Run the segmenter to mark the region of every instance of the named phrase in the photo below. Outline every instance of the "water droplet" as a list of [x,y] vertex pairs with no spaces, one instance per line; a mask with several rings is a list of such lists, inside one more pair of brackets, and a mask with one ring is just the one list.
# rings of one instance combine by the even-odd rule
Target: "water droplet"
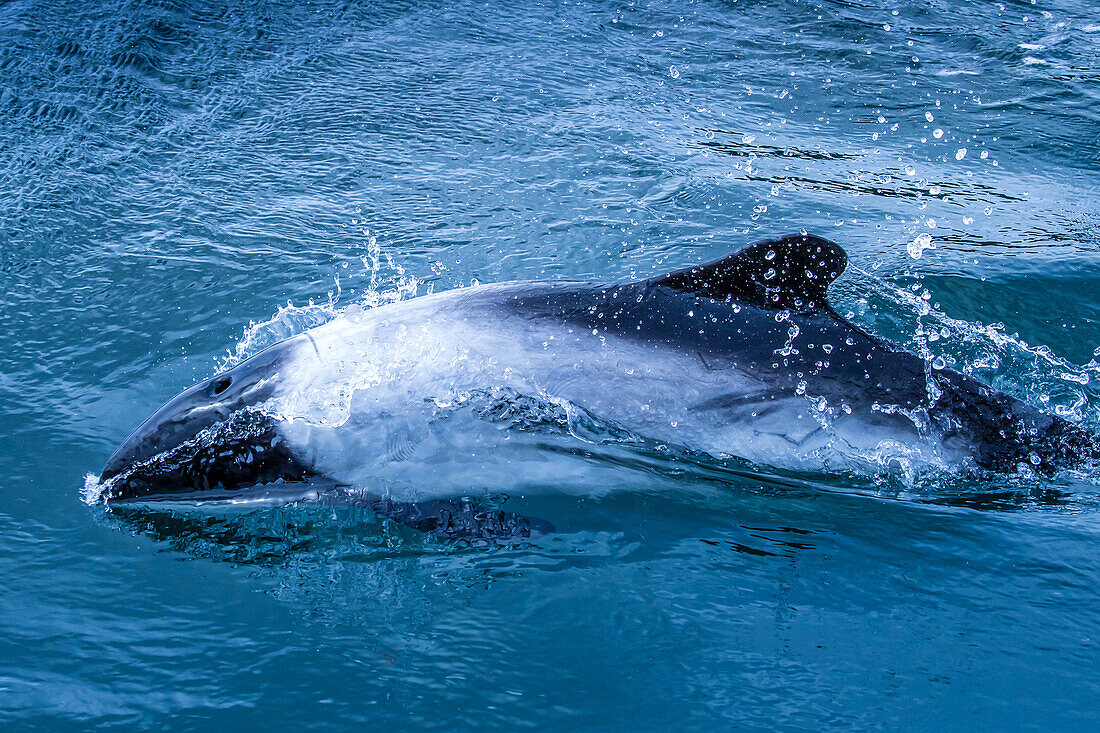
[[764,278],[767,280],[773,279],[777,274],[775,268],[770,268],[764,273]]
[[967,153],[967,149],[965,147],[958,150],[955,155],[956,160],[961,160],[965,157]]
[[931,112],[926,112],[925,115],[926,120],[930,123],[934,121],[935,118]]
[[671,78],[675,79],[680,77],[680,72],[676,66],[669,66],[669,74]]
[[909,242],[906,247],[909,255],[915,259],[920,259],[924,250],[934,248],[931,235],[923,233],[916,237],[913,241]]

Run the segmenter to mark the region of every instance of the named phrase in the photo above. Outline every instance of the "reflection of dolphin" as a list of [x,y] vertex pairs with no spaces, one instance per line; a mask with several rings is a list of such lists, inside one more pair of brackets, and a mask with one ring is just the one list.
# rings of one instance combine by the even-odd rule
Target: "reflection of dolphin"
[[[850,325],[827,304],[826,289],[847,265],[844,250],[825,239],[804,235],[759,242],[720,260],[648,280],[624,284],[580,282],[519,282],[459,289],[365,311],[351,308],[332,322],[285,341],[181,393],[142,424],[110,458],[101,476],[108,500],[138,499],[325,475],[342,484],[366,487],[388,464],[419,467],[418,482],[457,475],[475,425],[439,437],[439,412],[476,394],[532,394],[545,403],[592,415],[631,434],[720,456],[737,455],[760,463],[815,470],[857,470],[895,460],[978,466],[1008,472],[1023,463],[1045,473],[1097,456],[1096,443],[1083,429],[949,369],[934,369],[927,360]],[[446,471],[424,469],[450,449]]]

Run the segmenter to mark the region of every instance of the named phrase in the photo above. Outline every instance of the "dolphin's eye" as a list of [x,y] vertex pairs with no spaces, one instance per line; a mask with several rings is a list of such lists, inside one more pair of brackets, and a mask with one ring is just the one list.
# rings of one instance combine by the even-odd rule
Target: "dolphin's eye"
[[215,395],[219,395],[225,391],[232,384],[232,379],[227,376],[215,383],[213,393]]

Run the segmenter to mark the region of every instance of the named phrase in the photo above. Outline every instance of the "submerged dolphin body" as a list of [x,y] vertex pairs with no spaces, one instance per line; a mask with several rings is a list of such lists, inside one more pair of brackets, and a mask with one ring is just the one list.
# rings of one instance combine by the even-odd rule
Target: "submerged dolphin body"
[[142,424],[108,461],[101,476],[106,500],[146,499],[324,475],[343,485],[369,486],[380,474],[388,487],[399,485],[408,466],[423,492],[424,465],[435,465],[441,494],[486,480],[479,472],[496,454],[476,420],[443,429],[455,407],[482,399],[476,415],[492,414],[494,395],[524,395],[556,408],[583,412],[631,434],[722,457],[735,456],[770,465],[815,470],[860,470],[896,457],[1009,472],[1024,463],[1046,474],[1096,457],[1096,442],[1085,430],[950,369],[933,369],[927,360],[853,326],[829,307],[825,291],[846,267],[846,253],[831,241],[803,234],[758,242],[722,259],[657,278],[623,284],[583,282],[515,282],[453,290],[369,310],[350,309],[331,322],[280,343],[178,395]]

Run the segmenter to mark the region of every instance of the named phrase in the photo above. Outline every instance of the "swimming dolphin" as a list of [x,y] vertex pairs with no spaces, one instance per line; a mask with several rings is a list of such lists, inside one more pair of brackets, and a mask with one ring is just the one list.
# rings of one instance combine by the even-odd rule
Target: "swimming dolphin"
[[716,261],[637,282],[514,282],[457,289],[366,310],[350,308],[333,321],[286,340],[182,392],[145,421],[109,459],[101,475],[107,501],[143,499],[327,476],[339,484],[368,487],[378,475],[397,486],[404,466],[420,467],[414,478],[423,483],[427,463],[442,486],[473,483],[498,448],[486,448],[476,420],[447,429],[445,415],[458,405],[478,402],[481,418],[492,411],[492,396],[521,395],[563,410],[583,413],[631,434],[720,457],[736,456],[767,465],[819,471],[856,470],[901,458],[1011,472],[1023,464],[1045,474],[1096,458],[1096,442],[1086,430],[950,369],[935,369],[929,361],[851,324],[829,306],[827,288],[846,268],[847,254],[832,241],[805,234],[760,241]]

